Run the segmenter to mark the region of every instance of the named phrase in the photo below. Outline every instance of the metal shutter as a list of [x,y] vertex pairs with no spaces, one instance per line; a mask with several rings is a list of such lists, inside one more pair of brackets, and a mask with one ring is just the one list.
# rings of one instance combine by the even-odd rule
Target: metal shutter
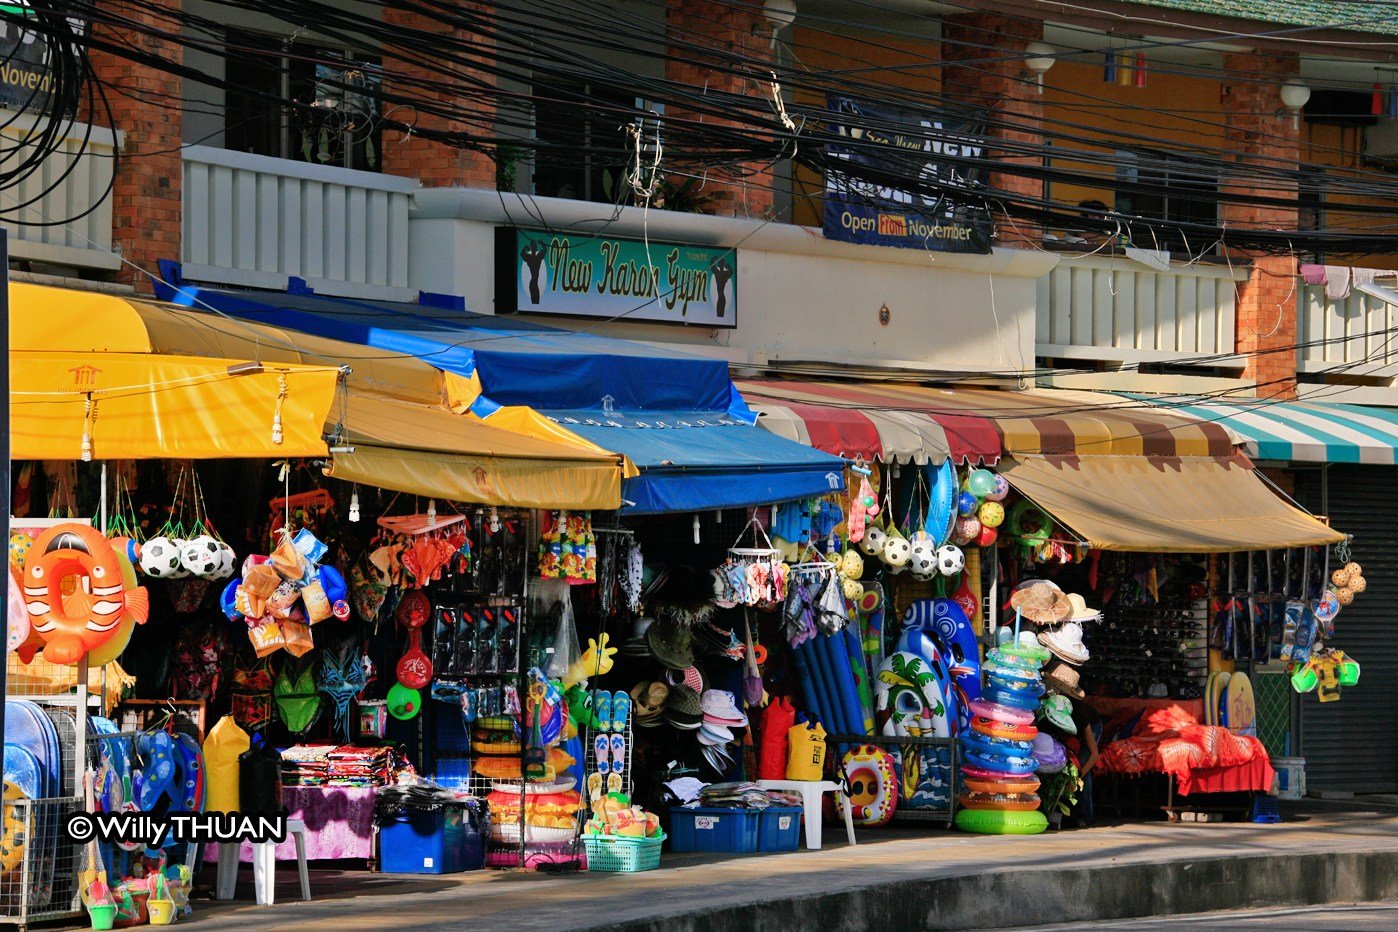
[[[1368,587],[1336,620],[1336,636],[1331,643],[1357,660],[1362,670],[1359,685],[1344,689],[1340,701],[1320,704],[1312,694],[1300,697],[1301,753],[1306,759],[1307,789],[1336,790],[1369,793],[1398,791],[1398,731],[1393,722],[1398,703],[1398,628],[1394,608],[1398,603],[1398,470],[1390,466],[1334,465],[1328,471],[1329,513],[1333,527],[1354,535],[1353,559],[1361,564]],[[1318,514],[1321,510],[1320,472],[1298,473],[1298,498]]]

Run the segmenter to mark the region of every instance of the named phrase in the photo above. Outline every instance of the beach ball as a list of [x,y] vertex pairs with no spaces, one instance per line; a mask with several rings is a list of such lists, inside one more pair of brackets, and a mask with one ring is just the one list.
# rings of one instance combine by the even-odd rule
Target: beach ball
[[966,481],[967,491],[979,498],[985,499],[995,488],[995,474],[986,469],[972,469]]
[[1010,488],[1008,481],[1002,476],[998,474],[994,476],[995,486],[993,490],[986,497],[989,501],[1002,502],[1008,495]]
[[864,562],[857,550],[849,550],[844,553],[840,561],[840,573],[848,579],[857,580],[862,577],[864,570]]
[[978,538],[983,526],[981,521],[975,515],[968,515],[957,518],[953,534],[953,542],[959,545],[965,545]]
[[29,534],[22,532],[13,532],[9,538],[9,563],[21,571],[24,569],[26,558],[34,543],[34,538]]
[[979,508],[978,517],[981,525],[985,527],[996,528],[1002,524],[1005,518],[1005,512],[1003,506],[997,502],[987,501]]
[[957,502],[958,514],[965,516],[973,514],[976,510],[979,504],[978,498],[969,491],[964,491],[959,494]]

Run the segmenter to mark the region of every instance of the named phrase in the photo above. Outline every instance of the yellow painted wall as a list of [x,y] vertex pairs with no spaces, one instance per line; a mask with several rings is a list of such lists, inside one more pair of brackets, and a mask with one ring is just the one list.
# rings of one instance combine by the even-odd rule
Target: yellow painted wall
[[[940,57],[940,42],[903,39],[884,33],[851,32],[849,36],[834,36],[818,29],[796,27],[793,32],[789,54],[794,56],[794,68],[815,73],[849,71],[851,81],[871,85],[881,85],[918,95],[925,95],[932,106],[941,88],[941,70],[935,63]],[[793,223],[819,227],[823,219],[823,177],[818,173],[799,166],[793,176]],[[803,108],[824,109],[826,93],[796,88],[793,95],[796,103]],[[838,77],[823,78],[821,83],[839,87]],[[857,89],[851,89],[850,96],[860,96]]]

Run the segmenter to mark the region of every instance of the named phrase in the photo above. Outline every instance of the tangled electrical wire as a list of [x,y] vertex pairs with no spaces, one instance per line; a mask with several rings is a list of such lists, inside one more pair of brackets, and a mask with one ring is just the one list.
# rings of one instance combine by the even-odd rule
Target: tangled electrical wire
[[[935,160],[955,173],[929,172],[929,151],[942,141],[923,118],[962,109],[951,74],[972,78],[1017,59],[990,35],[940,39],[945,60],[909,53],[905,40],[924,36],[829,13],[801,14],[809,54],[825,43],[842,43],[842,68],[806,67],[797,48],[759,30],[760,10],[740,0],[711,0],[671,16],[662,0],[620,6],[601,0],[538,0],[487,5],[438,0],[368,0],[348,8],[323,0],[217,0],[196,10],[143,0],[113,5],[90,0],[34,1],[26,22],[37,32],[249,98],[314,124],[317,102],[240,84],[241,66],[250,61],[284,72],[296,64],[332,65],[318,84],[375,104],[385,148],[412,136],[486,154],[507,172],[520,161],[542,171],[601,171],[614,199],[674,207],[672,177],[773,188],[772,166],[787,161],[799,172],[822,177],[835,168],[858,190],[897,189],[932,220],[950,204],[1056,230],[1124,236],[1145,245],[1164,239],[1278,253],[1377,254],[1398,252],[1398,179],[1384,172],[1304,163],[1265,152],[1266,132],[1242,155],[1223,138],[1223,122],[1176,113],[1173,118],[1197,131],[1168,137],[1120,117],[1106,126],[1074,115],[1102,101],[1077,91],[1050,116],[1032,118],[992,105],[979,114],[987,144],[978,154],[939,153]],[[1270,229],[1264,221],[1228,224],[1208,219],[1224,207],[1297,215],[1304,176],[1324,171],[1326,188],[1306,205],[1327,215],[1326,229]],[[860,99],[886,115],[863,123],[879,135],[898,134],[915,144],[906,151],[841,135],[826,104],[831,94]],[[1059,187],[1107,191],[1126,199],[1163,199],[1200,208],[1162,218],[1054,198]],[[246,11],[281,26],[264,44],[229,32],[221,10]],[[1177,175],[1209,182],[1180,184],[1137,168],[1168,156]],[[175,49],[221,60],[222,68],[202,68],[160,50]],[[1353,22],[1392,24],[1398,12],[1363,10]],[[91,83],[106,91],[154,100],[149,89]],[[1268,74],[1229,73],[1236,84],[1273,82]],[[1006,178],[1041,183],[1044,194],[1029,194]],[[333,59],[301,37],[348,51]],[[75,38],[66,17],[79,16],[90,28]],[[1060,58],[1082,57],[1092,49],[1063,48]],[[1298,38],[1308,28],[1290,27],[1273,33]],[[1185,44],[1141,41],[1130,49]],[[695,73],[725,79],[696,84]],[[1220,41],[1215,31],[1190,41]],[[636,167],[647,158],[646,184]],[[876,4],[850,0],[855,11]],[[663,147],[664,165],[651,166]]]
[[[30,90],[26,97],[8,102],[10,108],[0,122],[0,193],[0,219],[17,226],[58,226],[68,224],[97,210],[111,193],[111,183],[78,212],[62,218],[49,217],[35,211],[33,207],[64,184],[87,156],[93,133],[93,119],[79,124],[79,115],[105,113],[110,126],[111,111],[104,87],[99,82],[86,80],[91,71],[80,25],[57,6],[36,5],[23,12],[4,14],[9,50],[0,66],[21,73]],[[43,53],[40,62],[26,61],[21,55],[41,36]],[[62,169],[45,178],[52,156],[62,151],[67,161]]]

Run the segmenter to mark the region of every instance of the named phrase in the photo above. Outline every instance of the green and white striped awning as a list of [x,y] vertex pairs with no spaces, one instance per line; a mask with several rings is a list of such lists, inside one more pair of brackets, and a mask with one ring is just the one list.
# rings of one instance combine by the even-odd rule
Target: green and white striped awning
[[1218,423],[1246,439],[1242,449],[1255,460],[1392,465],[1398,462],[1398,409],[1334,403],[1262,399],[1230,400],[1224,401],[1187,396],[1146,396],[1133,394],[1128,397],[1184,415]]

